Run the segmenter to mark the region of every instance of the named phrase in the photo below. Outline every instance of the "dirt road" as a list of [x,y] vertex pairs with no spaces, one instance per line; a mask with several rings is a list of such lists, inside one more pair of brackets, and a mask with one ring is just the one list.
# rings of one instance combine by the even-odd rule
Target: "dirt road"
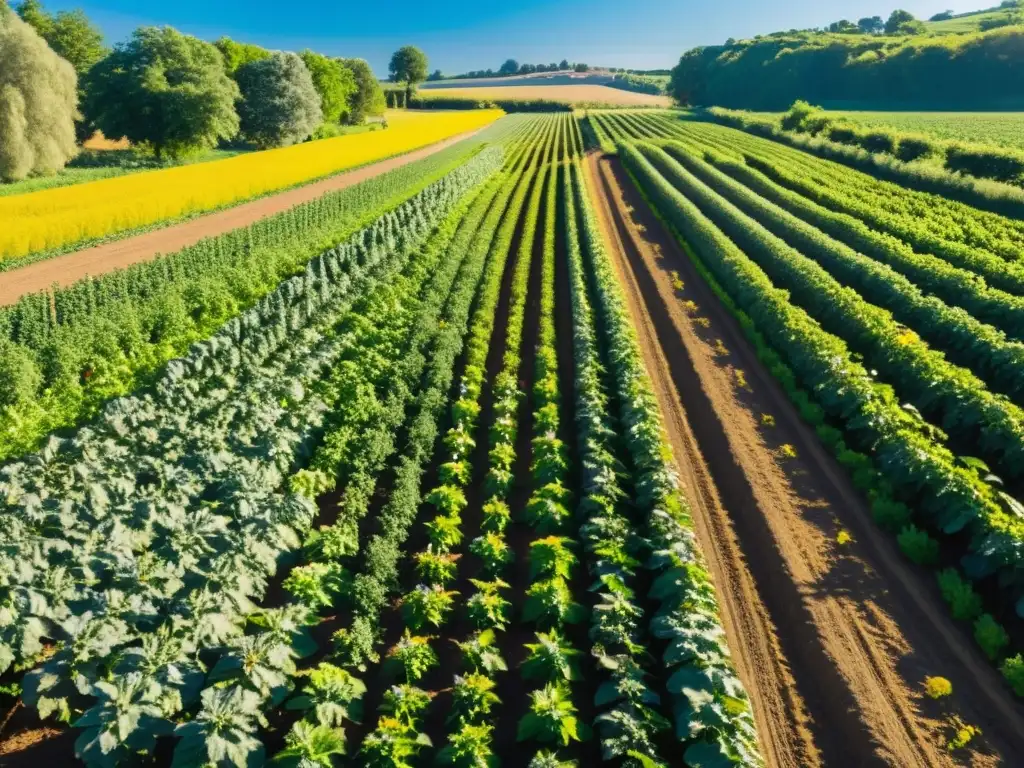
[[316,182],[153,231],[77,251],[8,271],[0,274],[0,306],[11,304],[26,294],[48,289],[54,285],[67,286],[87,276],[95,276],[182,249],[203,239],[249,225],[261,219],[284,211],[333,191],[343,189],[431,155],[478,132],[470,131],[419,149]]
[[[591,190],[630,308],[693,508],[696,527],[716,583],[731,649],[751,696],[765,756],[771,766],[926,766],[1011,764],[1024,753],[1024,713],[960,627],[951,621],[929,574],[905,563],[888,535],[876,528],[864,503],[758,359],[739,328],[700,277],[687,256],[646,205],[616,160],[593,155],[588,162]],[[954,716],[981,728],[985,736],[967,749],[951,753],[945,748]],[[951,680],[955,694],[940,704],[924,697],[921,689],[926,675],[941,675]]]

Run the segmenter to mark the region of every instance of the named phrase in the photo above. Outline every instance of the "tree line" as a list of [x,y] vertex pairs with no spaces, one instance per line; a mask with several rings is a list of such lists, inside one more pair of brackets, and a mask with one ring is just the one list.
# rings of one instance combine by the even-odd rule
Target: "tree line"
[[[1024,78],[1024,27],[1012,24],[977,32],[941,35],[922,34],[926,26],[907,11],[895,10],[884,22],[881,17],[867,17],[856,24],[843,20],[824,29],[781,32],[739,41],[730,39],[722,46],[699,47],[684,53],[671,75],[669,91],[680,103],[759,110],[784,110],[800,98],[834,108],[1005,109],[1020,109],[1024,99],[1019,84]],[[1013,21],[1021,0],[1011,0],[1004,15]]]
[[497,70],[491,69],[471,71],[461,74],[448,76],[443,74],[439,69],[434,71],[426,80],[435,81],[447,79],[476,79],[506,77],[539,73],[572,71],[581,73],[589,71],[590,67],[584,63],[572,63],[565,59],[558,63],[542,64],[519,63],[516,59],[508,58]]
[[[13,8],[0,0],[0,180],[9,181],[59,171],[78,151],[78,145],[99,130],[108,138],[126,138],[134,145],[151,151],[159,158],[175,158],[238,141],[262,149],[340,134],[343,125],[359,124],[385,110],[385,95],[369,64],[364,59],[331,57],[307,49],[299,53],[274,51],[222,37],[212,44],[169,27],[142,27],[111,49],[104,46],[102,31],[80,10],[49,13],[38,0],[25,0]],[[392,79],[412,89],[427,76],[427,56],[411,45],[396,51],[390,66]]]

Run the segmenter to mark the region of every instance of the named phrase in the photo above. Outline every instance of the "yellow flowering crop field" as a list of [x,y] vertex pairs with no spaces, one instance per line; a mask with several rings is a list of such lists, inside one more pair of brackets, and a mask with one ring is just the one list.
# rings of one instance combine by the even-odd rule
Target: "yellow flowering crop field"
[[429,145],[458,134],[483,127],[504,115],[499,109],[455,112],[400,112],[388,115],[389,129],[322,140],[279,149],[251,153],[217,161],[144,172],[65,187],[0,198],[0,260],[58,248],[193,214],[206,212]]

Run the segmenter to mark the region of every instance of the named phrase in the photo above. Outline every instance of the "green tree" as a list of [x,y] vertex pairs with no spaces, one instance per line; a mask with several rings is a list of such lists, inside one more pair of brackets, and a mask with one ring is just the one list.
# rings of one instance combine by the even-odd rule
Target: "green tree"
[[77,79],[72,65],[56,54],[36,31],[5,5],[0,5],[0,179],[7,181],[20,180],[33,173],[53,173],[63,167],[76,153],[74,120],[77,115]]
[[584,63],[578,63],[573,66],[574,71],[580,73],[584,73],[589,71],[589,66]]
[[320,98],[321,109],[324,123],[339,123],[350,110],[349,102],[357,87],[353,73],[338,61],[306,49],[299,55],[311,74],[313,83]]
[[562,59],[558,66],[558,70],[567,70],[571,67],[567,59]]
[[87,86],[86,113],[108,137],[126,137],[133,142],[151,147],[159,157],[168,154],[174,157],[213,147],[221,140],[233,138],[238,132],[239,120],[234,104],[239,97],[238,87],[226,73],[221,55],[213,45],[168,27],[143,27],[136,30],[128,42],[117,46],[112,53],[90,71]]
[[875,16],[871,17],[864,17],[859,20],[857,24],[861,31],[867,34],[878,34],[885,30],[885,24],[880,16]]
[[300,57],[293,53],[275,52],[268,58],[243,64],[235,74],[242,97],[238,110],[242,135],[257,147],[267,148],[293,145],[308,138],[323,121],[319,95],[315,87],[312,76]]
[[516,74],[519,70],[519,63],[514,59],[509,58],[501,66],[497,72],[501,75],[511,75]]
[[406,92],[406,102],[407,104],[416,85],[426,79],[428,72],[428,60],[426,54],[416,46],[403,46],[394,53],[389,64],[389,70],[392,82],[404,83]]
[[80,77],[84,76],[90,68],[105,56],[108,52],[103,43],[103,34],[80,9],[69,11],[61,11],[54,15],[48,14],[38,0],[26,0],[18,8],[19,15],[37,31],[57,54],[71,63]]
[[848,34],[857,34],[861,32],[861,30],[858,25],[854,24],[848,20],[844,19],[829,25],[828,31],[833,33]]
[[428,76],[427,81],[439,81],[444,79],[444,75],[440,69],[436,69],[435,71]]
[[917,19],[909,12],[901,9],[897,9],[892,12],[885,24],[884,31],[888,34],[897,34],[903,24],[909,22],[913,22]]
[[342,65],[351,72],[356,84],[356,89],[350,98],[347,122],[354,125],[362,124],[368,116],[382,115],[386,107],[384,92],[368,63],[362,59],[339,59]]
[[238,68],[245,64],[266,59],[271,56],[271,51],[254,44],[239,43],[225,36],[216,40],[214,44],[221,53],[224,58],[225,65],[229,74],[234,75]]
[[[83,104],[85,100],[84,88],[86,75],[93,66],[110,52],[104,45],[102,33],[81,10],[61,11],[54,15],[48,14],[38,0],[25,0],[17,10],[22,19],[31,25],[46,41],[52,50],[71,64],[77,73],[79,86],[78,101]],[[95,132],[95,127],[82,118],[76,121],[76,136],[82,142]]]

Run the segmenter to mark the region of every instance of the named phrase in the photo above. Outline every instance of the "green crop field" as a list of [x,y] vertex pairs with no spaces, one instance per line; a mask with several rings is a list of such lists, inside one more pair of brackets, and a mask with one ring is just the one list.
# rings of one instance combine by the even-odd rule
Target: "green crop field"
[[866,126],[892,128],[901,131],[929,134],[945,140],[985,143],[1024,149],[1024,112],[908,112],[832,111],[828,113]]

